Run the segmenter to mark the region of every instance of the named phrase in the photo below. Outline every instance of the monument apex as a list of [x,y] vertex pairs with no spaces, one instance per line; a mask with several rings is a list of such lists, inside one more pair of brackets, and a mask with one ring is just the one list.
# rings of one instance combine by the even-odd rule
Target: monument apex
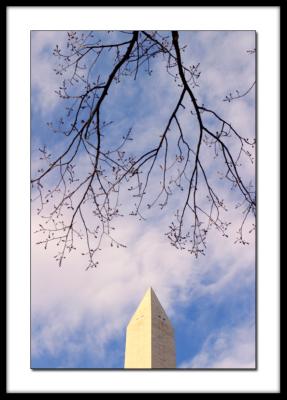
[[143,298],[127,326],[126,335],[125,364],[125,368],[130,369],[151,369],[155,368],[160,369],[172,369],[176,368],[176,359],[174,333],[173,328],[165,311],[159,301],[153,289],[150,287],[146,292]]

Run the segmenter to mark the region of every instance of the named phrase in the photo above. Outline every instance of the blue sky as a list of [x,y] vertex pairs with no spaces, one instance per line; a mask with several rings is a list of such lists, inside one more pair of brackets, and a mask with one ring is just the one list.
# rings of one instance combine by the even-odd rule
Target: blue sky
[[[55,250],[52,246],[46,251],[35,245],[37,235],[32,235],[32,368],[122,368],[124,357],[125,327],[147,288],[152,286],[173,324],[176,334],[177,368],[238,368],[255,367],[255,255],[254,234],[250,235],[250,246],[233,245],[240,218],[240,212],[231,211],[232,226],[229,239],[220,237],[214,230],[209,233],[207,256],[196,259],[171,247],[163,235],[174,209],[174,204],[179,200],[176,196],[171,203],[170,212],[150,211],[145,222],[139,222],[128,216],[117,223],[118,236],[128,245],[126,249],[111,249],[107,242],[99,256],[100,264],[99,269],[86,271],[81,257],[75,253],[60,270],[53,258]],[[185,63],[200,64],[201,75],[200,86],[194,90],[200,100],[220,113],[244,135],[253,137],[255,116],[254,91],[244,98],[228,103],[222,101],[227,93],[237,90],[243,92],[254,80],[254,57],[245,52],[255,47],[255,32],[201,31],[180,33],[180,43],[188,45],[185,55]],[[163,59],[154,63],[152,77],[147,78],[145,73],[140,73],[137,80],[129,79],[113,88],[109,94],[105,111],[108,120],[112,108],[115,123],[109,132],[114,141],[118,131],[124,131],[132,126],[137,139],[131,145],[131,150],[149,148],[151,142],[159,134],[176,100],[179,89],[165,72]],[[66,144],[61,137],[52,134],[45,122],[52,121],[61,113],[62,105],[53,91],[62,83],[53,72],[54,57],[50,54],[56,43],[64,43],[66,36],[64,32],[32,32],[31,50],[32,114],[32,173],[39,167],[37,149],[45,143],[55,155]],[[254,181],[254,165],[244,164],[242,170],[246,178]],[[32,203],[32,233],[40,222]],[[229,193],[228,198],[231,204],[236,199],[236,195]],[[214,166],[207,158],[207,166],[211,174]],[[103,74],[108,67],[108,62],[102,65]],[[192,127],[192,122],[187,117],[185,124]],[[214,183],[218,188],[221,183],[214,178]],[[125,204],[129,205],[129,197],[124,197]],[[85,169],[85,159],[80,167]]]

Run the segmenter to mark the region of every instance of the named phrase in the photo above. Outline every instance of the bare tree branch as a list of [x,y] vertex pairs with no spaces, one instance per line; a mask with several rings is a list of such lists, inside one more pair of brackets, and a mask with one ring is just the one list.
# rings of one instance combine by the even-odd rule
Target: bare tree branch
[[[56,74],[68,75],[57,93],[67,104],[65,117],[47,125],[56,133],[61,133],[66,141],[63,151],[56,157],[49,153],[46,146],[40,148],[41,158],[46,167],[39,169],[36,177],[31,180],[32,187],[37,192],[33,200],[38,203],[37,213],[45,220],[37,232],[45,237],[37,243],[47,246],[50,242],[56,243],[60,250],[55,258],[60,267],[68,254],[76,249],[76,242],[85,240],[86,251],[81,254],[88,259],[87,269],[98,265],[96,255],[101,249],[104,240],[108,239],[111,246],[126,247],[113,236],[113,221],[122,215],[120,197],[121,192],[130,193],[134,202],[129,214],[145,220],[145,211],[158,205],[161,210],[167,209],[173,192],[180,193],[180,201],[166,235],[171,244],[181,250],[185,249],[196,256],[206,253],[208,231],[213,227],[222,235],[226,236],[230,222],[225,221],[221,214],[227,210],[223,197],[228,185],[241,196],[241,202],[235,206],[243,209],[242,223],[238,229],[238,243],[247,244],[245,237],[245,226],[250,215],[255,215],[256,204],[254,187],[246,182],[239,168],[243,155],[252,163],[254,159],[251,150],[255,145],[255,141],[243,136],[213,108],[199,104],[194,91],[199,85],[199,64],[188,67],[184,65],[183,56],[185,46],[180,47],[178,31],[163,35],[158,32],[135,31],[121,33],[129,36],[129,40],[104,43],[101,39],[95,40],[92,32],[80,35],[75,32],[68,32],[67,50],[65,54],[57,45],[53,52],[59,61],[59,68],[55,70]],[[160,55],[166,61],[166,71],[180,88],[180,92],[174,103],[157,142],[143,150],[138,148],[135,156],[128,146],[135,139],[131,128],[119,137],[118,143],[113,148],[104,144],[113,121],[113,110],[107,108],[107,99],[110,89],[120,83],[121,79],[131,77],[136,80],[141,70],[151,76],[153,60]],[[221,194],[206,166],[206,149],[213,149],[214,162],[221,166],[221,176],[226,182]],[[97,65],[108,57],[113,64],[106,78],[97,73]],[[187,113],[196,123],[190,128],[183,123],[183,116]],[[230,97],[230,101],[244,96],[253,88],[255,82],[245,93]],[[158,179],[157,192],[150,190],[151,181]],[[109,122],[102,119],[107,110],[110,117]],[[83,159],[86,164],[86,174],[80,167]]]

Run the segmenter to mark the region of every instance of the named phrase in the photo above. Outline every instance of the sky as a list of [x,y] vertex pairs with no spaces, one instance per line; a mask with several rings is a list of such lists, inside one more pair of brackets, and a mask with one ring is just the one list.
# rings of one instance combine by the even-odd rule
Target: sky
[[[176,342],[177,368],[255,368],[255,241],[254,232],[249,235],[250,244],[246,246],[234,243],[241,217],[240,211],[235,209],[236,195],[228,191],[225,198],[231,203],[230,212],[231,224],[228,238],[221,237],[214,229],[209,232],[207,254],[196,259],[188,253],[178,251],[169,244],[164,233],[179,198],[176,194],[170,204],[170,211],[153,209],[147,214],[144,222],[127,215],[115,224],[117,235],[128,247],[118,249],[105,242],[99,258],[99,268],[86,270],[79,250],[66,260],[60,269],[54,260],[55,248],[49,245],[46,251],[36,243],[39,237],[34,233],[42,219],[36,214],[36,204],[32,202],[31,320],[32,324],[31,351],[31,368],[122,368],[124,360],[125,329],[128,322],[148,287],[152,286],[174,326]],[[255,48],[255,33],[251,31],[182,31],[179,38],[181,44],[187,44],[183,59],[186,65],[200,64],[200,86],[194,89],[196,97],[225,117],[244,136],[255,136],[255,89],[246,96],[231,102],[223,102],[225,96],[236,91],[244,93],[255,80],[255,56],[246,52]],[[115,123],[110,130],[111,142],[107,145],[113,145],[118,131],[125,132],[131,125],[136,138],[131,145],[131,150],[136,151],[147,148],[164,126],[180,91],[164,68],[165,61],[158,58],[153,64],[153,73],[151,77],[141,70],[136,81],[127,78],[109,92],[104,111],[109,119],[110,109]],[[52,31],[33,31],[31,37],[31,162],[32,176],[40,166],[38,148],[46,144],[52,154],[57,154],[65,145],[65,138],[59,135],[52,135],[46,123],[57,119],[64,107],[55,92],[63,80],[53,70],[55,62],[52,52],[56,44],[64,45],[68,33]],[[254,164],[244,163],[241,170],[246,178],[254,181]],[[212,160],[206,157],[206,165],[216,187],[222,185],[215,176]],[[109,57],[100,67],[103,74],[110,70],[110,61]],[[124,212],[130,203],[130,198],[124,194]],[[82,159],[78,170],[86,170],[86,160]],[[186,118],[184,127],[192,126],[190,119]],[[158,179],[156,175],[152,183],[151,192]]]

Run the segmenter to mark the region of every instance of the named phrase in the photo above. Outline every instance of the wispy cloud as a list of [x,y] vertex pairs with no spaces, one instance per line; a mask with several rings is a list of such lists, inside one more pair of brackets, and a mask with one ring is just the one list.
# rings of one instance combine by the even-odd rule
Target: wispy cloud
[[[214,234],[209,241],[209,250],[206,257],[196,261],[187,254],[180,253],[166,242],[162,234],[164,224],[142,231],[143,225],[130,219],[118,227],[122,238],[128,245],[127,249],[110,248],[108,243],[99,258],[100,264],[97,270],[84,272],[81,256],[74,255],[60,270],[51,259],[56,250],[52,247],[47,249],[45,255],[39,246],[32,246],[32,307],[33,325],[38,326],[33,339],[33,353],[36,358],[45,353],[53,355],[64,349],[67,353],[76,351],[78,356],[83,355],[87,350],[101,354],[109,354],[109,342],[121,338],[122,356],[124,349],[123,339],[126,325],[147,287],[153,286],[169,315],[176,325],[178,307],[183,308],[193,302],[203,302],[206,297],[211,298],[214,304],[225,301],[231,292],[235,293],[246,286],[247,288],[254,279],[254,255],[251,248],[249,252],[242,252],[241,246],[234,246],[224,238],[220,239]],[[95,354],[94,365],[105,365],[103,359],[98,360]],[[81,340],[74,334],[80,330]],[[188,314],[184,314],[188,320]]]
[[205,341],[202,348],[196,356],[189,361],[184,362],[178,367],[183,368],[228,368],[237,368],[241,369],[250,368],[255,368],[255,331],[254,324],[250,326],[241,326],[234,328],[229,328],[222,330],[212,332]]
[[66,32],[60,31],[31,31],[31,78],[32,100],[32,108],[34,113],[40,113],[43,117],[51,114],[58,105],[59,98],[55,92],[62,82],[62,78],[53,71],[56,65],[56,59],[51,55],[56,44],[64,44],[67,35]]

